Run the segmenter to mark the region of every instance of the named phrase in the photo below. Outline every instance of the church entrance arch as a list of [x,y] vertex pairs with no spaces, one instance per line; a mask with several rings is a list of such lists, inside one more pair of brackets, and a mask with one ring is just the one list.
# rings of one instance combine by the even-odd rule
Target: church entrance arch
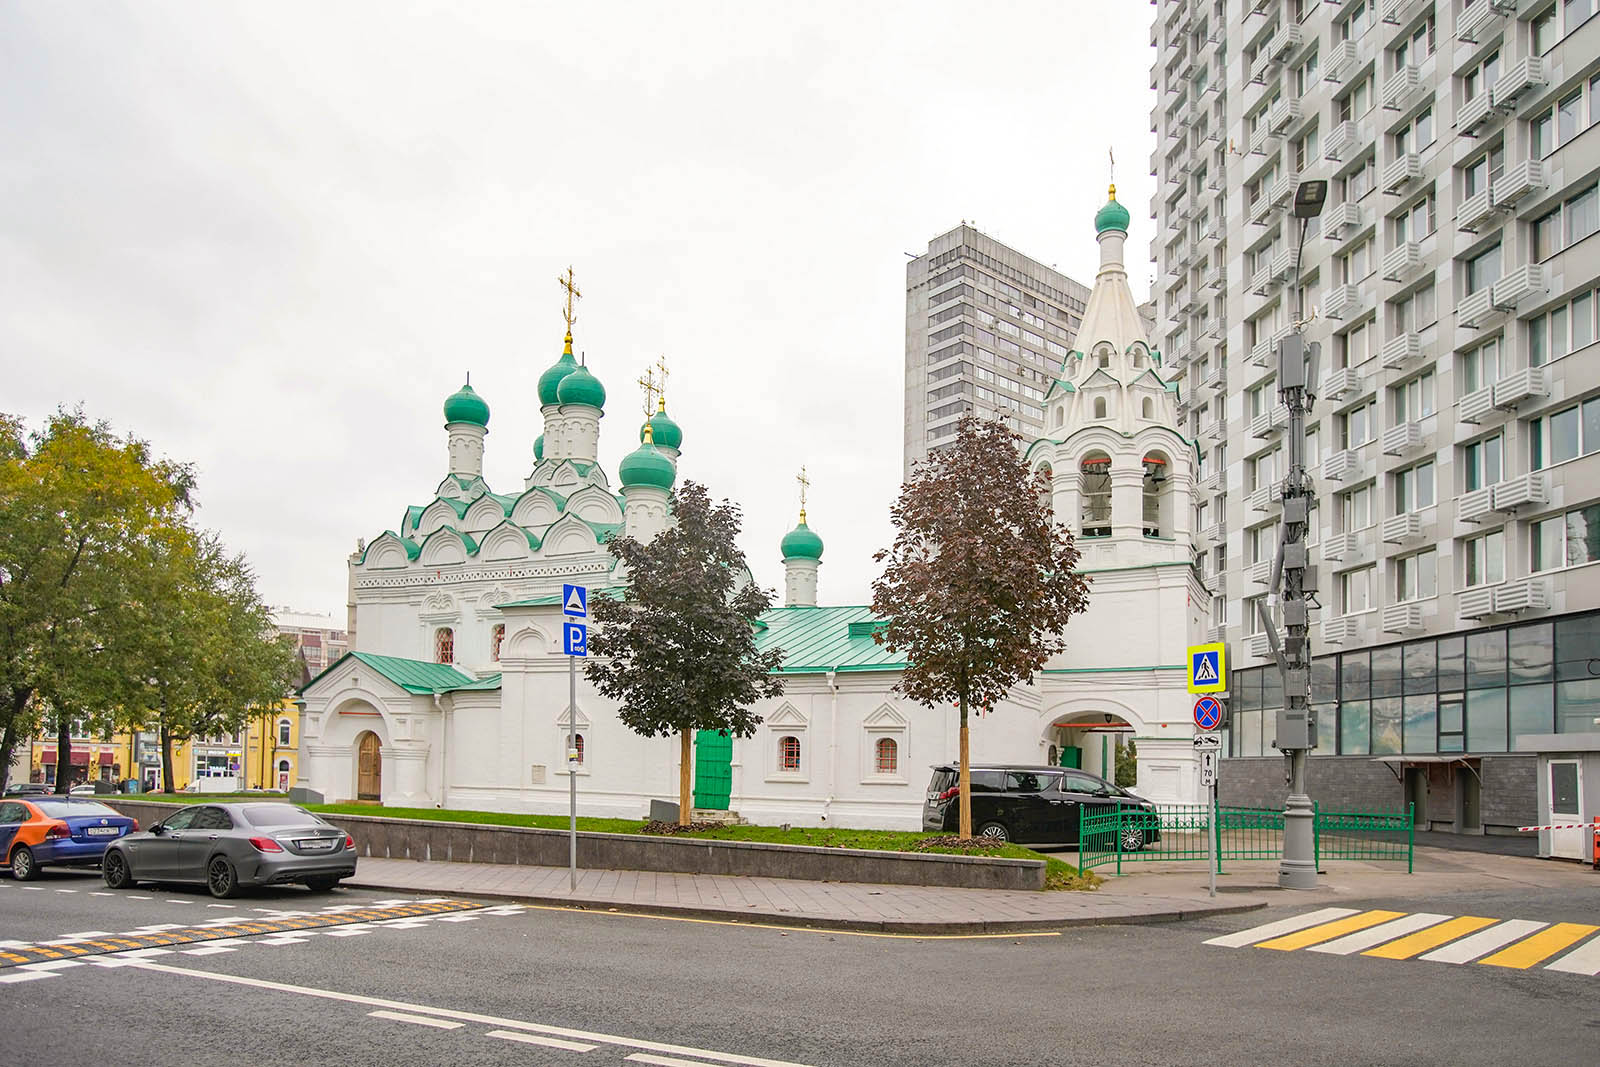
[[1115,783],[1119,761],[1131,769],[1135,749],[1129,745],[1137,732],[1134,724],[1114,710],[1100,711],[1075,711],[1053,716],[1045,727],[1043,741],[1053,764],[1063,767],[1080,769]]
[[381,801],[381,749],[379,737],[373,731],[366,731],[358,736],[356,748],[357,768],[357,800],[362,801]]

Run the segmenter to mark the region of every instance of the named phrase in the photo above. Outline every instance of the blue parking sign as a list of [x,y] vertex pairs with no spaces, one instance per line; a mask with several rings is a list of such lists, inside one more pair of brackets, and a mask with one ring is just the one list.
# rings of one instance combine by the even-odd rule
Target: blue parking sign
[[564,654],[569,656],[582,657],[586,656],[586,625],[582,623],[568,622],[563,625],[563,636]]

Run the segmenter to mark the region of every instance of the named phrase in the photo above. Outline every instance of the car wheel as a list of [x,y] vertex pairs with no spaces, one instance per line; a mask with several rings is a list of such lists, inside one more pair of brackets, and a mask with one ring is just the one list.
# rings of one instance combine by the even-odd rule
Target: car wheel
[[1142,850],[1146,842],[1144,828],[1138,825],[1125,825],[1121,832],[1121,851],[1128,852],[1134,852]]
[[979,836],[993,841],[1006,842],[1010,840],[1009,830],[1004,824],[997,822],[990,822],[982,825],[978,831]]
[[119,851],[107,850],[102,862],[102,874],[105,885],[111,889],[131,888],[134,883],[126,857]]
[[11,857],[11,868],[13,876],[17,881],[30,881],[37,877],[39,872],[39,867],[30,849],[25,846],[19,846],[13,850]]
[[341,879],[334,876],[322,876],[307,879],[306,884],[309,889],[315,892],[324,892],[329,891],[337,887]]
[[212,896],[221,899],[236,896],[238,889],[236,874],[232,865],[225,857],[217,856],[210,863],[207,870],[207,887]]

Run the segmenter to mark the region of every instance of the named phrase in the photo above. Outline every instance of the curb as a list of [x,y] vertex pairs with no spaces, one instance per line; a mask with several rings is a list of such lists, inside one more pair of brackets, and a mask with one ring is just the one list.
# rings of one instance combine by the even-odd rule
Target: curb
[[960,922],[901,920],[874,920],[807,916],[659,902],[651,904],[562,897],[491,889],[456,892],[439,888],[386,884],[380,880],[364,880],[358,875],[341,882],[347,888],[436,894],[443,893],[470,899],[486,899],[573,910],[674,918],[725,921],[753,926],[781,926],[789,928],[936,936],[1041,932],[1080,927],[1186,921],[1262,910],[1268,906],[1267,901],[1244,901],[1222,905],[1196,905],[1194,909],[1161,909],[1138,914]]

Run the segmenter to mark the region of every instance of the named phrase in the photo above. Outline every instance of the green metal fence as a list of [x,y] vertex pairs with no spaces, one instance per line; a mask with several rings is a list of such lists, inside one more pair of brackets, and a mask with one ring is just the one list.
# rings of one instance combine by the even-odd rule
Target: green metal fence
[[[1120,875],[1123,862],[1206,861],[1208,828],[1214,840],[1219,873],[1227,861],[1280,859],[1282,855],[1284,817],[1281,810],[1227,806],[1219,806],[1214,828],[1206,805],[1159,805],[1153,810],[1129,806],[1109,805],[1081,814],[1079,836],[1080,868],[1087,869],[1113,864]],[[1317,865],[1324,859],[1389,860],[1406,862],[1408,873],[1412,870],[1413,837],[1410,811],[1385,813],[1316,812],[1313,820]]]

